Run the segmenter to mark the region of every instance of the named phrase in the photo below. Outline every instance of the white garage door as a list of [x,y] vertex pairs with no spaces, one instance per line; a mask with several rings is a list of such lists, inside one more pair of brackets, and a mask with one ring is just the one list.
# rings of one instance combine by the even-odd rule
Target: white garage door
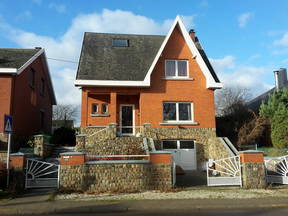
[[163,140],[162,143],[162,149],[173,153],[173,158],[176,164],[177,165],[182,167],[182,169],[187,170],[196,170],[197,168],[196,148],[195,142],[192,140]]

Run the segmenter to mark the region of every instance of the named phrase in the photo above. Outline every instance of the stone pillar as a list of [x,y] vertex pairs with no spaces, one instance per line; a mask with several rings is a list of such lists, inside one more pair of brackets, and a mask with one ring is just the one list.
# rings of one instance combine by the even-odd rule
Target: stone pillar
[[173,186],[173,168],[172,170],[173,164],[172,153],[163,151],[158,151],[154,152],[150,152],[151,173],[150,185],[151,189],[162,190],[168,190],[172,188]]
[[61,167],[63,165],[81,165],[85,164],[85,153],[79,152],[68,152],[64,153],[61,153],[60,156],[60,163]]
[[75,146],[77,151],[85,151],[86,137],[86,135],[82,134],[78,134],[80,135],[76,135],[76,146]]
[[19,153],[10,154],[10,168],[11,168],[9,184],[9,188],[19,191],[19,190],[23,190],[25,186],[25,175],[24,168],[25,170],[26,159],[25,154],[18,152]]
[[249,189],[254,188],[265,188],[266,186],[265,168],[263,152],[253,151],[242,151],[244,152],[240,152],[240,159],[242,167],[242,182],[243,188]]
[[150,133],[151,123],[144,123],[143,125],[143,129],[142,133],[144,137],[150,137]]
[[117,135],[117,124],[115,123],[111,123],[108,125],[107,136],[109,139],[114,139]]
[[44,135],[35,135],[34,138],[34,154],[39,156],[42,157],[43,157],[44,143]]

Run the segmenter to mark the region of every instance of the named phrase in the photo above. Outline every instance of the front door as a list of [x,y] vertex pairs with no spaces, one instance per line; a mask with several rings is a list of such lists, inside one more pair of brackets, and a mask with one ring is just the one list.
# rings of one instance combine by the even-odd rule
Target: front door
[[134,105],[120,105],[120,131],[122,135],[133,135],[134,133]]

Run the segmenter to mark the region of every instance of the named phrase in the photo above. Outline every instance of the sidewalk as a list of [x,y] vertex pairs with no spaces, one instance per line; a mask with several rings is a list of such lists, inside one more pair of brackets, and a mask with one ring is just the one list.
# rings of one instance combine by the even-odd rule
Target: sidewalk
[[144,212],[153,212],[185,210],[210,209],[236,209],[259,208],[288,207],[288,198],[279,198],[243,199],[196,199],[174,200],[145,200],[131,201],[127,200],[123,201],[100,201],[94,200],[82,201],[68,200],[48,201],[50,197],[50,194],[46,192],[41,193],[37,192],[38,193],[29,193],[15,199],[9,200],[0,200],[0,215],[17,215],[34,214],[65,213],[107,213]]

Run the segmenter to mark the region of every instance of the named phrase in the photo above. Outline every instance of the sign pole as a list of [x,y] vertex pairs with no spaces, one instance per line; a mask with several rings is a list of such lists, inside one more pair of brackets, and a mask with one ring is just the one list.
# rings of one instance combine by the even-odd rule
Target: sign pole
[[9,187],[9,183],[10,169],[10,156],[11,140],[11,133],[8,133],[8,142],[7,157],[7,188]]

